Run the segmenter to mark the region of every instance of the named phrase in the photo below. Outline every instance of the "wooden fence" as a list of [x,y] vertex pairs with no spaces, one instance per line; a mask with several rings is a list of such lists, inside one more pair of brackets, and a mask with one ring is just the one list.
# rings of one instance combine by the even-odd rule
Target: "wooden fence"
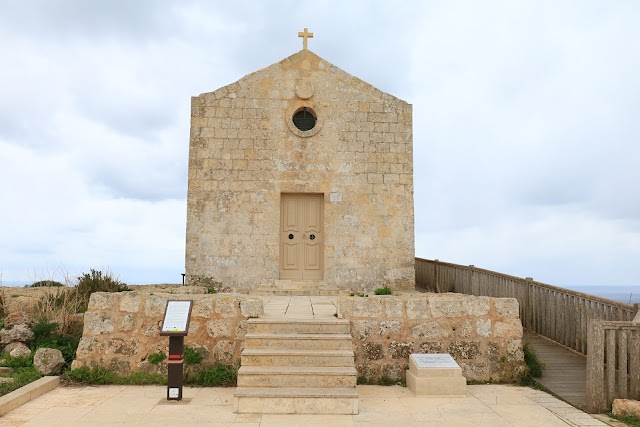
[[416,258],[416,283],[433,292],[454,292],[480,296],[503,297],[512,297],[518,300],[520,308],[520,317],[524,328],[549,338],[556,342],[583,354],[587,354],[587,329],[589,320],[632,321],[639,305],[630,305],[599,297],[534,281],[532,278],[521,278],[471,266],[465,266],[426,259]]
[[610,409],[613,399],[626,397],[640,400],[640,324],[631,322],[638,310],[638,304],[631,305],[538,282],[530,278],[521,278],[474,267],[416,258],[416,283],[432,292],[455,292],[479,296],[510,297],[518,299],[523,327],[587,356],[587,408],[591,413]]
[[617,398],[640,399],[640,323],[613,321],[590,320],[588,331],[587,372],[586,382],[587,398],[587,411],[591,413],[598,413],[610,410],[613,400]]

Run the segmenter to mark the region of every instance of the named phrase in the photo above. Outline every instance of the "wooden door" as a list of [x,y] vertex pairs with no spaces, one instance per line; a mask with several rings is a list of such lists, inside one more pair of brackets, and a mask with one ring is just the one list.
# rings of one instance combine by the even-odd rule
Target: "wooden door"
[[323,280],[323,194],[282,194],[281,201],[280,248],[280,279],[317,280]]

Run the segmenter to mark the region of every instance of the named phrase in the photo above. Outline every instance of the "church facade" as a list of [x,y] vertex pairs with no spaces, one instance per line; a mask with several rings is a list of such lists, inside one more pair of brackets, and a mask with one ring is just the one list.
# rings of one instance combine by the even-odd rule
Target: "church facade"
[[347,290],[368,290],[384,286],[396,289],[413,289],[415,282],[412,129],[412,108],[410,104],[383,92],[341,70],[305,48],[292,56],[215,91],[192,97],[185,268],[187,284],[215,284],[241,291],[249,291],[260,285],[300,281],[331,285]]

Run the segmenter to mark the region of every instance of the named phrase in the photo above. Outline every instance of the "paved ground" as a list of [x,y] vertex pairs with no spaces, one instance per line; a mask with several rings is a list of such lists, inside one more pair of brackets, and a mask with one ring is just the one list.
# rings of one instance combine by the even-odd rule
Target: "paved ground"
[[170,403],[165,400],[166,388],[162,386],[133,386],[61,387],[41,396],[0,418],[0,426],[114,426],[118,425],[147,426],[301,426],[309,427],[323,425],[340,426],[471,426],[475,427],[528,426],[543,427],[564,426],[602,426],[606,425],[577,409],[543,392],[527,388],[502,385],[469,385],[467,397],[455,398],[436,398],[414,397],[408,389],[398,386],[358,386],[360,413],[356,415],[266,415],[233,413],[233,388],[184,388],[184,401]]

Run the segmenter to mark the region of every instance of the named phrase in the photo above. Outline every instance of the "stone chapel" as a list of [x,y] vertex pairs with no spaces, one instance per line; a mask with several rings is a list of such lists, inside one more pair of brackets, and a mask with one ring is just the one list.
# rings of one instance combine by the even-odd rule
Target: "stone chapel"
[[415,289],[412,127],[412,106],[345,72],[307,49],[307,37],[313,36],[304,29],[302,50],[268,67],[255,72],[225,87],[192,98],[188,185],[185,270],[187,283],[191,285],[217,285],[243,292],[295,283],[310,283],[318,288],[331,287],[341,290],[369,290],[384,286],[399,290]]

